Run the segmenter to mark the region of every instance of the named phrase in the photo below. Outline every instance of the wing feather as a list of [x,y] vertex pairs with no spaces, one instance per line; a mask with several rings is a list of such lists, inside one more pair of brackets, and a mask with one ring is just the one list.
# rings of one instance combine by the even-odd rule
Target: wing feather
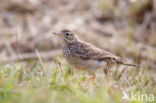
[[78,57],[84,59],[89,59],[98,60],[105,61],[103,60],[110,61],[116,61],[121,62],[121,59],[117,56],[111,53],[104,50],[98,48],[93,45],[92,45],[88,43],[84,42],[80,41],[82,42],[76,43],[78,45],[74,47],[76,48],[72,49],[74,50],[73,52],[75,53],[70,53],[73,55],[71,56]]

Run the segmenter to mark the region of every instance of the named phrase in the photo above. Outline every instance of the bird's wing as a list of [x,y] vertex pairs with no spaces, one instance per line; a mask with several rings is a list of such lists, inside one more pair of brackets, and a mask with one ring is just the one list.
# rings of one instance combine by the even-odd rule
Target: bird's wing
[[114,60],[120,62],[121,61],[119,57],[115,55],[104,50],[98,48],[90,44],[83,42],[79,42],[81,43],[76,43],[78,44],[74,50],[74,53],[72,53],[73,56],[78,57],[84,59],[91,59],[104,61],[105,60],[113,61]]

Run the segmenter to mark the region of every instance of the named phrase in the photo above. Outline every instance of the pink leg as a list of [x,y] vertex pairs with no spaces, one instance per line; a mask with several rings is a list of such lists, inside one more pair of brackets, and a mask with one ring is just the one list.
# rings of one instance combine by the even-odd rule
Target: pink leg
[[94,83],[94,81],[96,78],[96,77],[94,74],[92,77],[88,79],[83,81],[84,82],[92,81],[90,82]]

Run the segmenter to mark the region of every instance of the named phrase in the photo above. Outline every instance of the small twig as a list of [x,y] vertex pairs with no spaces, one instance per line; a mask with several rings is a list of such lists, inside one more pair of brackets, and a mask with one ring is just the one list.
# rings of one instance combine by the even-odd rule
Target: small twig
[[[62,51],[60,50],[51,50],[53,51],[48,51],[40,52],[40,57],[45,58],[45,59],[52,58],[58,56],[62,54]],[[21,60],[37,59],[38,57],[36,53],[23,53],[25,54],[20,54],[21,56]],[[7,57],[3,59],[0,60],[0,65],[2,63],[15,62],[18,60],[18,57],[14,55],[13,57]]]
[[3,89],[5,88],[0,88],[0,92],[5,92],[14,93],[18,93],[16,94],[20,93],[17,89],[7,90]]
[[16,21],[16,44],[17,50],[16,48],[17,53],[16,53],[18,58],[18,62],[20,62],[21,59],[20,54],[19,42],[20,38],[22,35],[22,30],[21,26],[22,28],[21,21],[21,20],[17,15],[15,19]]
[[17,55],[13,48],[7,43],[5,45],[9,54],[12,56],[16,55],[17,57]]
[[127,76],[123,74],[125,73],[122,72],[121,73],[125,80],[128,84],[130,87],[131,85],[131,83],[129,81]]
[[60,69],[60,70],[63,76],[63,71],[62,66],[60,62],[59,58],[57,58],[57,61],[59,65]]
[[44,66],[43,62],[39,53],[38,50],[35,50],[36,53],[40,63],[42,71],[43,71],[43,75],[45,75]]
[[14,27],[12,28],[0,28],[0,36],[12,35],[16,34],[16,28]]

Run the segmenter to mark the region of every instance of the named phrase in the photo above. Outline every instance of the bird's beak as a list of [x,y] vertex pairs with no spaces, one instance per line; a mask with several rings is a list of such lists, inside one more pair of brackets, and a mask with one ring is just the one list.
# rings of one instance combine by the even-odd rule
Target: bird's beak
[[59,33],[55,32],[53,32],[53,34],[57,36],[61,36],[61,33],[57,32]]

